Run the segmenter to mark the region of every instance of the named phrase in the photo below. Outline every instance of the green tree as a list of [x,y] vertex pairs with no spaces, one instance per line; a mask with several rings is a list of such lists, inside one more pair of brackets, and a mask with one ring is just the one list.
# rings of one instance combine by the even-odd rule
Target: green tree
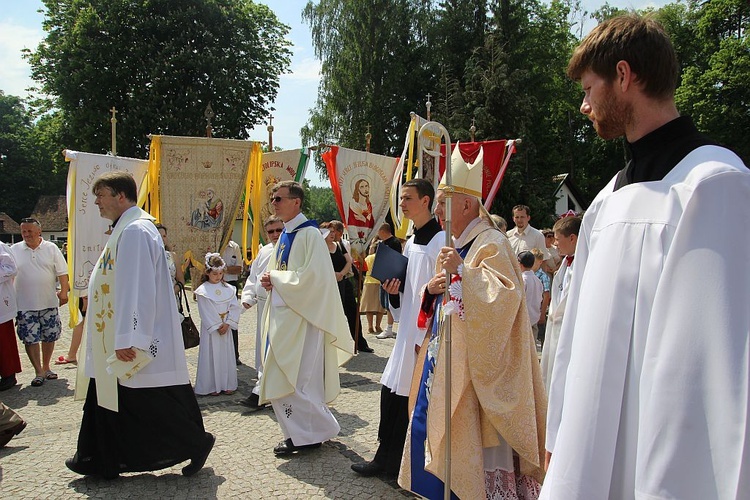
[[[428,54],[424,24],[430,2],[422,0],[376,0],[369,2],[354,0],[322,0],[316,4],[309,1],[303,12],[303,18],[310,23],[315,54],[322,62],[322,75],[317,102],[308,122],[301,132],[303,143],[308,145],[333,142],[344,147],[364,149],[365,141],[364,137],[369,125],[372,132],[371,152],[393,155],[400,153],[412,111],[416,111],[433,85],[433,77],[427,66]],[[316,159],[316,169],[325,172],[322,162]]]
[[340,219],[340,215],[336,205],[332,190],[330,187],[311,186],[309,180],[305,179],[302,184],[305,190],[305,199],[303,211],[308,218],[316,220],[320,223],[328,221]]
[[117,107],[118,154],[145,157],[149,143],[148,134],[205,135],[204,111],[210,102],[215,114],[212,124],[215,137],[248,138],[248,131],[269,113],[279,87],[279,76],[288,70],[290,62],[290,43],[286,38],[289,28],[281,23],[267,6],[256,4],[249,0],[184,0],[178,3],[167,0],[44,0],[46,11],[43,25],[47,35],[34,52],[27,52],[34,79],[41,83],[41,90],[53,98],[52,105],[64,112],[66,129],[71,139],[69,147],[91,152],[106,152],[110,146],[109,108]]
[[0,210],[7,213],[16,220],[28,216],[32,211],[40,194],[64,193],[67,169],[59,145],[51,146],[58,134],[55,115],[44,116],[36,122],[32,113],[19,97],[5,94],[0,90],[0,180]]

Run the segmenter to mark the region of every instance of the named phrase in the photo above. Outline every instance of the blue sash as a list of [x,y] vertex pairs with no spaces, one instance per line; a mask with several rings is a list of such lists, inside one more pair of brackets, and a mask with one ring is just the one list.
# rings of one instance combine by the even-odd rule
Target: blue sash
[[277,264],[276,269],[281,270],[287,270],[289,257],[292,245],[298,231],[305,227],[313,227],[318,228],[318,223],[314,220],[307,220],[295,228],[293,231],[289,232],[284,228],[277,244],[276,253],[276,260]]

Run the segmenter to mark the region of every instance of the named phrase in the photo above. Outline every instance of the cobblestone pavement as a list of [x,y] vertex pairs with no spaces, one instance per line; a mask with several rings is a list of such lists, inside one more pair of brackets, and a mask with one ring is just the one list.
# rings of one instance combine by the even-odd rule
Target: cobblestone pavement
[[[289,458],[276,458],[271,450],[283,437],[270,408],[252,414],[237,402],[249,395],[255,381],[255,370],[246,364],[238,367],[239,390],[232,395],[198,397],[206,429],[217,437],[216,444],[202,471],[190,478],[181,476],[182,464],[168,469],[147,473],[124,474],[114,481],[80,476],[68,470],[63,462],[75,452],[83,402],[73,400],[76,368],[73,364],[54,367],[60,379],[47,381],[40,387],[32,387],[30,383],[34,374],[22,345],[19,349],[24,371],[17,376],[19,385],[0,394],[0,400],[20,414],[29,425],[0,452],[0,499],[79,498],[302,498],[375,499],[412,497],[393,481],[360,477],[349,469],[353,462],[372,459],[377,446],[377,429],[379,422],[379,379],[393,344],[393,339],[379,340],[373,335],[366,335],[375,354],[359,354],[341,369],[342,392],[331,408],[342,428],[339,436],[315,450],[309,450]],[[253,308],[242,315],[240,325],[240,352],[244,363],[254,360],[255,312]],[[53,360],[67,352],[72,331],[67,327],[68,311],[65,307],[60,309],[63,322],[63,337],[57,342]],[[198,351],[197,347],[187,351],[188,366],[194,382]],[[192,318],[199,324],[196,306]]]

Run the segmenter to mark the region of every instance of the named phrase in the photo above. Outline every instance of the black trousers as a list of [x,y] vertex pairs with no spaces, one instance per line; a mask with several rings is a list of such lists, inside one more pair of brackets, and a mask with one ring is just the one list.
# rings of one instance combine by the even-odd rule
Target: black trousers
[[355,291],[354,287],[350,279],[344,278],[342,281],[338,282],[339,290],[345,315],[346,316],[352,339],[355,339],[356,328],[359,328],[359,336],[357,342],[357,346],[358,350],[369,348],[369,346],[364,335],[361,324],[361,319],[358,313],[358,308],[356,300]]
[[398,474],[399,470],[408,427],[408,397],[398,395],[392,392],[390,388],[382,386],[381,393],[380,410],[381,418],[378,433],[380,443],[373,461],[382,466],[386,474],[393,475]]
[[[235,357],[238,362],[240,360],[239,347],[238,330],[232,328],[232,336],[234,344]],[[241,292],[238,287],[238,280],[232,281],[227,281],[227,283],[235,287],[237,294],[240,294]]]

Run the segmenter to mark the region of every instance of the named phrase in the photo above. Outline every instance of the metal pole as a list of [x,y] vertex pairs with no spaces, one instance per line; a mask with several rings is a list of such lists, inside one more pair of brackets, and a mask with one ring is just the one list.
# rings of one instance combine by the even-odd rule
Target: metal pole
[[117,156],[116,143],[116,126],[117,120],[115,116],[117,112],[116,108],[113,106],[110,111],[112,116],[110,120],[111,124],[111,152],[113,156]]
[[[445,431],[445,464],[444,499],[449,500],[451,496],[451,387],[452,358],[451,349],[452,342],[450,317],[444,317],[441,327],[443,332],[441,351],[445,354],[443,361],[445,368],[445,421],[444,425]],[[448,132],[443,125],[437,122],[427,122],[420,129],[418,136],[420,142],[422,134],[429,127],[435,127],[439,129],[442,138],[446,144],[446,170],[445,174],[446,186],[443,190],[445,194],[445,246],[452,247],[453,243],[451,235],[451,218],[452,198],[454,191],[452,184],[451,157],[451,140]],[[450,299],[449,285],[452,275],[444,269],[446,277],[446,285],[443,300],[443,304],[447,303]],[[436,168],[439,169],[439,162],[440,148],[438,147],[436,152],[427,151],[432,157],[437,157]],[[420,166],[422,163],[422,155],[424,150],[420,143],[419,152]]]

